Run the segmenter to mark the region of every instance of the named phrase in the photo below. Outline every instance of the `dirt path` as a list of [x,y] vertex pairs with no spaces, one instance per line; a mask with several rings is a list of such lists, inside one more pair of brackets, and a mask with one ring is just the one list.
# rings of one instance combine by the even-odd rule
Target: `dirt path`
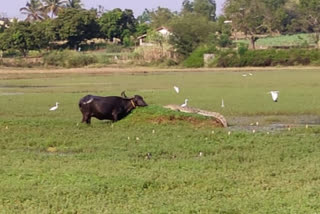
[[192,68],[164,68],[142,67],[138,67],[132,66],[134,67],[112,65],[107,67],[99,68],[73,68],[69,69],[61,68],[62,69],[54,68],[14,68],[0,67],[0,74],[35,74],[58,73],[120,73],[118,72],[124,73],[128,73],[151,72],[209,72],[228,71],[239,72],[250,71],[283,70],[302,70],[300,69],[309,70],[320,70],[320,67],[306,67],[302,66],[288,67],[256,67],[234,68],[196,68],[198,69]]

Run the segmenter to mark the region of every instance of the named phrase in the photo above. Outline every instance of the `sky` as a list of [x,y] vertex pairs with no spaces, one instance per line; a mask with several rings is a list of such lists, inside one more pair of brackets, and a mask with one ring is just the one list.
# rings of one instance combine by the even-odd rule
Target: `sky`
[[[155,9],[160,6],[161,7],[169,8],[172,11],[181,11],[182,4],[183,0],[114,0],[82,0],[84,7],[88,9],[93,8],[98,8],[99,5],[101,5],[107,10],[111,10],[115,8],[126,9],[132,9],[134,13],[135,17],[141,15],[145,8],[150,10]],[[25,6],[30,0],[0,0],[0,15],[5,15],[6,17],[23,19],[26,17],[20,13],[19,9]],[[221,14],[221,10],[224,0],[216,0],[217,6],[217,15]]]

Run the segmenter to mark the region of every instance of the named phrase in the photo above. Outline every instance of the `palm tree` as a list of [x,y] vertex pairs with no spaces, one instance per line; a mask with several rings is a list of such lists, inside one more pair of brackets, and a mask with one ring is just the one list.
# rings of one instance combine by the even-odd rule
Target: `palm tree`
[[23,14],[27,15],[26,21],[35,21],[44,19],[45,16],[44,15],[41,9],[43,6],[40,0],[30,0],[30,2],[27,2],[26,7],[24,7],[20,8],[20,12]]
[[65,7],[66,1],[64,0],[43,0],[43,1],[45,4],[43,8],[43,10],[47,13],[51,13],[51,17],[52,19],[54,15],[55,17],[58,13],[60,11]]
[[70,8],[81,9],[83,5],[82,6],[81,0],[68,0],[66,4],[67,7]]

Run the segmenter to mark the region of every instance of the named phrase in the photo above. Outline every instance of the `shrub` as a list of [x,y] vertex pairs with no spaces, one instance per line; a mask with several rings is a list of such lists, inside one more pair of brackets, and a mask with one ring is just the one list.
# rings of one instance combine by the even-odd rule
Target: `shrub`
[[203,67],[204,65],[204,61],[203,56],[205,53],[209,53],[213,51],[208,48],[208,47],[201,46],[197,48],[196,48],[187,59],[183,61],[183,65],[186,67],[190,68]]
[[244,43],[239,43],[238,52],[239,55],[241,56],[245,54],[248,50],[248,44]]
[[213,62],[208,65],[211,67],[239,67],[240,65],[240,59],[237,53],[233,50],[229,49],[230,50],[220,51],[218,52],[216,57],[213,61]]
[[46,66],[55,66],[64,67],[64,61],[66,57],[66,51],[53,51],[46,54],[45,54],[43,59]]
[[44,63],[45,65],[71,68],[74,67],[81,67],[96,63],[98,62],[98,58],[94,55],[92,55],[81,53],[78,52],[65,50],[66,51],[54,51],[49,53],[44,56]]
[[303,65],[307,65],[311,64],[316,65],[319,63],[320,51],[315,49],[314,50],[304,49],[278,49],[256,50],[248,50],[242,47],[238,47],[238,53],[232,50],[228,50],[220,51],[214,61],[210,66],[223,67],[232,67],[255,66],[276,66],[281,65],[286,66]]
[[66,58],[65,65],[67,66],[64,66],[70,68],[75,67],[81,67],[96,63],[98,62],[98,60],[96,56],[87,54],[75,53],[70,55]]
[[106,47],[106,52],[109,53],[120,53],[124,48],[123,46],[115,44],[108,44]]
[[6,58],[17,57],[21,57],[22,55],[20,51],[13,49],[9,49],[11,50],[3,51],[2,57]]

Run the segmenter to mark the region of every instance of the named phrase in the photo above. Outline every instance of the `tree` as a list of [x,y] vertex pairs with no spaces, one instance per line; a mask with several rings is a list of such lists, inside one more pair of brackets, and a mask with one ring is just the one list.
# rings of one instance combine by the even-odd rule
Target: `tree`
[[195,0],[191,2],[190,0],[184,0],[182,4],[182,14],[187,13],[195,13],[199,15],[207,17],[209,20],[214,21],[216,18],[216,4],[215,0]]
[[0,49],[4,51],[7,50],[19,50],[22,55],[26,56],[27,52],[34,47],[34,40],[32,37],[32,32],[30,28],[31,23],[24,21],[26,22],[16,22],[13,24],[2,33],[0,35]]
[[285,8],[285,5],[288,0],[263,0],[261,4],[265,5],[263,10],[262,13],[264,17],[263,24],[266,29],[267,27],[267,32],[271,33],[275,33],[279,34],[281,32],[285,31],[288,23],[288,12]]
[[145,9],[142,14],[143,15],[138,16],[137,19],[138,23],[142,24],[143,23],[150,23],[151,21],[151,17],[150,13],[152,13],[147,9]]
[[177,52],[184,56],[187,56],[200,45],[210,42],[210,40],[217,30],[216,23],[209,21],[205,16],[200,16],[194,13],[188,13],[183,16],[175,17],[171,23],[172,35],[170,38],[170,42],[177,50]]
[[82,8],[82,5],[81,0],[67,0],[66,5],[67,8],[71,8],[80,9]]
[[182,13],[189,13],[193,12],[194,5],[192,1],[191,3],[190,0],[184,0],[182,4]]
[[53,26],[53,20],[49,19],[47,19],[40,22],[36,22],[31,24],[30,27],[31,33],[33,40],[33,42],[32,49],[41,51],[41,49],[45,49],[49,48],[51,41],[52,43],[55,39],[55,34]]
[[24,20],[29,21],[34,21],[43,20],[45,16],[45,15],[42,10],[41,10],[43,6],[41,1],[39,0],[30,0],[30,2],[27,2],[25,7],[20,8],[20,12],[25,15],[27,15],[26,19]]
[[51,18],[53,18],[53,16],[57,16],[57,15],[64,7],[66,3],[66,1],[64,0],[43,0],[44,2],[43,10],[46,14],[50,13],[51,14]]
[[216,17],[216,4],[215,0],[194,0],[194,12],[198,14],[203,15],[206,17],[210,20],[214,21]]
[[105,13],[100,17],[98,21],[101,28],[102,37],[110,39],[110,40],[114,38],[118,38],[122,40],[126,37],[130,37],[135,31],[136,25],[137,23],[135,17],[134,19],[133,11],[131,10],[126,9],[123,11],[118,8],[111,11]]
[[309,29],[310,32],[314,32],[315,34],[315,39],[319,49],[320,47],[320,1],[318,0],[300,0],[300,8],[304,18],[308,25]]
[[235,32],[242,32],[249,38],[250,44],[250,48],[255,49],[255,43],[258,38],[258,34],[266,33],[267,30],[264,24],[264,17],[265,5],[263,1],[259,0],[226,0],[224,10],[227,18],[232,21],[232,27]]
[[162,26],[167,26],[170,21],[170,20],[176,15],[169,10],[171,9],[158,7],[157,10],[150,12],[151,22],[151,26],[154,30],[155,29]]
[[135,36],[137,37],[147,33],[150,28],[150,27],[149,25],[145,23],[140,23],[142,24],[138,24],[136,25],[136,29]]
[[54,30],[58,34],[56,35],[58,40],[67,40],[67,43],[70,48],[75,48],[83,41],[98,37],[100,28],[97,22],[96,15],[97,15],[95,10],[86,10],[82,9],[66,8],[59,13],[57,18],[53,20]]

